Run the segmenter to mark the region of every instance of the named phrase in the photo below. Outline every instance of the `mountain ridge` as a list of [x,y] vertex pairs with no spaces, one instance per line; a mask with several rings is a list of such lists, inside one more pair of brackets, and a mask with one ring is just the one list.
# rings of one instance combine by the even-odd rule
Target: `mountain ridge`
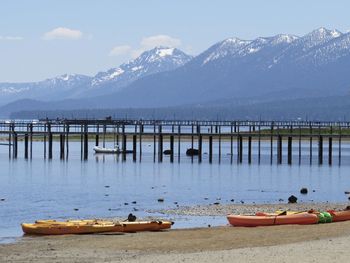
[[[201,104],[208,101],[219,101],[224,98],[234,101],[251,101],[251,97],[257,103],[269,100],[297,99],[348,95],[350,90],[350,77],[348,73],[350,66],[350,34],[324,28],[319,28],[301,37],[288,34],[280,34],[270,37],[260,37],[253,40],[244,40],[237,38],[229,38],[218,42],[193,58],[186,55],[178,65],[174,56],[172,58],[173,66],[156,71],[163,66],[156,63],[156,69],[152,70],[153,74],[145,74],[132,79],[129,83],[118,88],[112,81],[100,85],[107,93],[99,93],[99,87],[92,87],[90,95],[83,98],[76,96],[68,97],[75,100],[55,102],[58,108],[68,104],[71,108],[72,101],[81,107],[94,108],[118,107],[123,108],[147,108]],[[117,79],[127,71],[139,71],[138,64],[129,64],[128,68],[123,64],[119,67],[106,72],[106,77],[111,75]],[[161,47],[153,49],[153,54],[173,54],[176,49]],[[143,58],[151,60],[146,51]],[[104,75],[99,73],[97,78],[104,79]],[[88,90],[85,85],[84,91]]]

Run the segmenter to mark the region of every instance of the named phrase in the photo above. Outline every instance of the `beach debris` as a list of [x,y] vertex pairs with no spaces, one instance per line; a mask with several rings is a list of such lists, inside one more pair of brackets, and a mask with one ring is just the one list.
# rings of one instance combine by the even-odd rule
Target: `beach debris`
[[165,150],[163,152],[164,155],[171,155],[172,151],[169,149]]
[[137,218],[136,217],[136,216],[131,213],[128,215],[128,217],[126,221],[131,222],[135,222]]
[[136,201],[132,201],[132,204],[136,204],[137,202]]
[[293,195],[291,195],[288,199],[288,203],[297,203],[297,199],[299,199]]
[[217,202],[212,203],[215,205],[219,205],[221,203]]
[[307,194],[308,193],[308,189],[304,187],[305,188],[301,188],[300,193],[303,194]]
[[158,198],[158,200],[156,201],[160,202],[164,202],[164,198]]
[[78,208],[74,208],[74,211],[79,211],[79,209]]
[[189,156],[195,156],[199,155],[199,150],[198,149],[190,148],[188,150],[187,148],[186,155]]

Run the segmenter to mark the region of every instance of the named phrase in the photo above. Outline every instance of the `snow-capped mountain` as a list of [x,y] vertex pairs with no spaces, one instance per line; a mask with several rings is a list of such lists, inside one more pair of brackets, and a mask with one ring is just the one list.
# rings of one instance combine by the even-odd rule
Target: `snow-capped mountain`
[[63,75],[37,82],[21,83],[0,83],[0,104],[2,103],[11,101],[19,99],[28,98],[46,100],[49,98],[52,99],[62,99],[74,97],[75,94],[79,93],[89,85],[91,81],[91,77],[83,75],[75,74],[65,74]]
[[337,30],[330,30],[323,28],[319,28],[301,37],[286,34],[269,37],[262,37],[252,40],[242,40],[238,38],[229,38],[214,45],[183,66],[173,71],[156,74],[132,83],[126,89],[114,95],[114,103],[120,106],[149,107],[154,105],[161,106],[204,103],[211,100],[249,98],[254,98],[254,101],[261,100],[326,96],[336,96],[350,93],[350,33],[342,33]]
[[[173,70],[184,65],[192,59],[192,57],[186,54],[179,49],[166,47],[157,47],[155,48],[144,52],[138,57],[136,59],[123,64],[117,68],[113,68],[105,72],[100,72],[92,79],[90,89],[96,90],[96,88],[101,95],[101,89],[104,89],[102,93],[106,93],[120,90],[132,82],[138,79],[153,74]],[[94,92],[88,91],[91,94],[98,92]]]
[[[251,40],[244,40],[237,38],[229,38],[215,44],[194,58],[175,48],[158,47],[143,53],[136,59],[104,72],[100,72],[93,78],[78,75],[70,76],[66,75],[39,83],[17,84],[0,84],[0,98],[33,98],[46,100],[51,99],[78,98],[80,103],[75,102],[68,107],[87,105],[85,107],[153,107],[198,104],[225,99],[225,101],[259,101],[287,99],[312,98],[323,96],[341,96],[345,94],[350,94],[350,34],[324,28],[319,28],[301,37],[287,34],[281,34],[270,37],[261,37]],[[41,92],[31,92],[33,84]],[[55,96],[56,92],[49,91],[61,91],[60,96]],[[92,99],[80,99],[86,97],[95,97]]]
[[118,91],[134,81],[145,76],[161,72],[173,70],[185,64],[193,58],[180,50],[175,48],[161,47],[157,47],[144,52],[134,60],[123,64],[117,68],[113,68],[105,72],[99,72],[96,76],[92,77],[76,74],[66,74],[53,78],[38,82],[24,83],[0,83],[0,103],[13,101],[15,99],[31,98],[36,99],[46,100],[50,98],[55,100],[60,99],[67,99],[97,96],[106,94]]

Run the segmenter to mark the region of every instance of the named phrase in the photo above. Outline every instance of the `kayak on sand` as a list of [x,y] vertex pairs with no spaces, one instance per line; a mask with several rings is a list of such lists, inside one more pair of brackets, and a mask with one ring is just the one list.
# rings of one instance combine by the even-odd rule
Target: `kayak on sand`
[[268,226],[277,225],[296,224],[302,225],[311,224],[315,224],[319,222],[318,215],[305,212],[303,213],[294,214],[286,215],[268,215],[270,214],[262,215],[228,215],[227,218],[229,222],[232,226],[252,227],[261,226]]
[[22,223],[22,229],[25,234],[40,235],[52,235],[75,234],[90,234],[94,233],[115,232],[130,232],[153,231],[158,231],[168,229],[170,229],[173,223],[169,221],[147,221],[125,222],[116,222],[100,220],[74,220],[63,222],[52,220],[37,220],[34,224]]

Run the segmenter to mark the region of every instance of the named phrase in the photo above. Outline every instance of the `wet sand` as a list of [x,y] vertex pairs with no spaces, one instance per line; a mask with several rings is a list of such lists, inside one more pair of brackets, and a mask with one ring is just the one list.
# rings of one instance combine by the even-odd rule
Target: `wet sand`
[[295,225],[251,228],[223,227],[164,231],[166,232],[149,232],[129,234],[111,234],[35,237],[25,237],[13,244],[0,245],[0,262],[131,262],[211,262],[215,260],[219,262],[261,262],[262,257],[274,262],[294,262],[298,259],[307,262],[313,261],[322,262],[334,262],[334,260],[345,262],[350,255],[349,247],[350,237],[350,221],[340,223],[300,226]]

